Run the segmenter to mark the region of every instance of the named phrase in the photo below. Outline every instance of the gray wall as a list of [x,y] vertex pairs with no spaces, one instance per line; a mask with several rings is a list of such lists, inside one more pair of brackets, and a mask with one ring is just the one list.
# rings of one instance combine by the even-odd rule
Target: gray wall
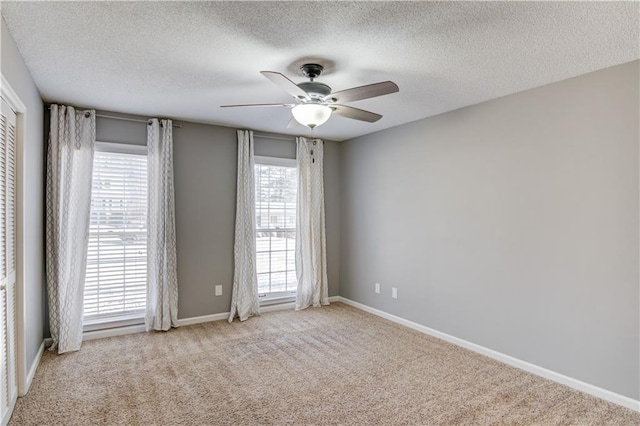
[[[342,182],[340,295],[435,329],[638,400],[639,396],[639,163],[639,63],[632,62],[351,140],[341,145]],[[382,283],[382,294],[374,294],[374,282]],[[391,287],[398,287],[398,300],[391,299]]]
[[[176,213],[176,225],[179,301],[179,318],[186,318],[228,312],[230,307],[233,272],[233,254],[236,192],[237,140],[235,129],[211,125],[183,122],[183,128],[174,128],[174,170]],[[339,234],[340,178],[339,143],[327,141],[325,145],[325,183],[329,292],[331,296],[338,295],[339,283]],[[142,144],[146,143],[146,124],[102,118],[98,118],[96,128],[98,141]],[[278,140],[255,137],[255,155],[295,158],[295,144],[293,140]],[[214,285],[223,285],[223,296],[214,297]],[[122,115],[106,112],[102,113],[110,115]]]
[[22,199],[25,219],[18,231],[18,239],[23,241],[24,276],[18,275],[18,279],[23,281],[25,305],[26,309],[24,327],[26,337],[25,341],[26,369],[30,368],[36,356],[43,339],[44,282],[44,219],[43,215],[44,181],[43,104],[39,93],[10,33],[7,28],[4,20],[0,18],[1,44],[1,72],[27,108],[26,132],[22,148],[18,147],[18,173],[22,173],[22,184],[18,189],[18,197],[22,193]]

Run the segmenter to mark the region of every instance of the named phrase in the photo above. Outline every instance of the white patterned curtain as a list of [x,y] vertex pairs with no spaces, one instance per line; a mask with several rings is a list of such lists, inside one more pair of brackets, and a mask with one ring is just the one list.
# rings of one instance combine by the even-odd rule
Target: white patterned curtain
[[243,322],[251,316],[260,314],[257,284],[256,263],[255,206],[254,163],[254,148],[253,131],[237,131],[238,139],[237,195],[236,204],[236,214],[234,252],[234,272],[231,307],[228,322],[232,322],[236,315]]
[[95,111],[77,111],[72,107],[54,105],[50,106],[50,130],[47,157],[46,196],[46,268],[50,330],[53,343],[50,350],[56,350],[60,353],[79,350],[82,342],[83,324],[83,301],[86,267],[93,159],[95,140]]
[[172,121],[167,119],[159,120],[154,118],[149,121],[147,128],[148,191],[147,280],[147,305],[145,319],[146,330],[161,330],[165,331],[178,326],[177,312],[178,308],[178,296],[175,223],[173,161]]
[[317,307],[329,304],[326,258],[326,242],[325,219],[323,173],[323,141],[318,139],[310,140],[299,136],[296,140],[297,146],[297,169],[298,177],[297,200],[296,249],[295,253],[296,267],[296,274],[298,283],[296,297],[296,310],[301,310],[311,306]]

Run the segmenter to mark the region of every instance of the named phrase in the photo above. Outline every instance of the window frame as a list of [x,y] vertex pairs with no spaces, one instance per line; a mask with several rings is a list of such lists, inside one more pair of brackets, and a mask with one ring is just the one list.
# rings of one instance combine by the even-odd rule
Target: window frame
[[124,143],[119,143],[96,141],[94,147],[94,151],[103,152],[107,152],[124,154],[141,155],[147,155],[147,146],[145,145],[130,144]]
[[[145,311],[133,313],[95,318],[87,320],[83,318],[83,332],[88,332],[128,326],[139,325],[144,324]],[[120,143],[96,141],[94,147],[94,152],[104,152],[134,155],[147,156],[148,151],[146,145],[142,145],[130,143]]]
[[[275,304],[284,303],[295,301],[296,291],[279,291],[281,292],[258,293],[261,306],[267,306]],[[256,181],[255,170],[255,165],[262,165],[293,168],[297,170],[298,165],[296,159],[288,158],[264,156],[254,156],[254,182]],[[256,209],[257,203],[254,204],[254,217],[256,214]],[[257,223],[256,222],[255,231],[257,234],[258,228]],[[297,225],[295,229],[297,239]],[[291,228],[284,228],[287,230]]]

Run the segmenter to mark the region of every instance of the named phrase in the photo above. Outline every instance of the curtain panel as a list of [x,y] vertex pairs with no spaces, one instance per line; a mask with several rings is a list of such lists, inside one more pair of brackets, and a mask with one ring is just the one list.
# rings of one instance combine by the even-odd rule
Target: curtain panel
[[154,118],[149,120],[147,128],[148,194],[147,239],[147,303],[145,319],[146,330],[160,330],[165,331],[178,326],[178,295],[175,220],[172,121],[167,119],[159,120]]
[[50,105],[50,131],[47,152],[46,191],[46,273],[48,297],[50,330],[53,343],[50,349],[62,353],[79,350],[82,342],[83,324],[83,302],[87,255],[93,160],[95,141],[95,110],[77,111],[71,106]]
[[329,304],[326,256],[326,241],[325,218],[323,172],[323,141],[318,139],[310,140],[299,136],[296,140],[297,148],[297,169],[298,177],[297,200],[297,229],[295,259],[296,263],[297,289],[295,310],[301,310],[311,306],[317,307]]
[[253,131],[240,130],[237,133],[238,141],[237,191],[234,252],[234,272],[231,307],[228,321],[232,322],[236,315],[243,322],[251,316],[260,314],[257,281],[256,264],[255,203],[254,164],[254,148]]

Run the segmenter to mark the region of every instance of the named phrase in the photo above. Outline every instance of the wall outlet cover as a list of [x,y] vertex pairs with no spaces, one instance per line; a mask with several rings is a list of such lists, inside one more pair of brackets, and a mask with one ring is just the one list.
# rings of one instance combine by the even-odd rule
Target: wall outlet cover
[[375,293],[380,293],[380,285],[379,283],[375,283]]
[[398,297],[397,292],[397,288],[393,287],[395,288],[392,288],[392,298],[397,299]]
[[215,296],[221,296],[222,294],[222,285],[216,285],[215,288]]

